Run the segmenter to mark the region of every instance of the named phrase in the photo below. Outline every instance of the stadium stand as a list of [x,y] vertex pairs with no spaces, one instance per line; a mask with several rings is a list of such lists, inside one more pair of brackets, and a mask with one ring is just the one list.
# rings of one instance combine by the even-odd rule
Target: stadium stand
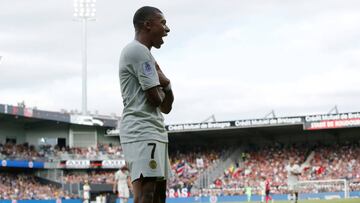
[[26,143],[17,145],[10,143],[8,143],[4,144],[0,143],[0,158],[2,159],[6,159],[19,160],[17,159],[26,160],[43,160],[44,158],[44,154],[39,153],[35,148],[35,147]]
[[170,162],[172,166],[172,171],[174,175],[168,183],[168,187],[173,189],[184,188],[190,188],[194,185],[196,180],[198,179],[200,174],[204,171],[210,168],[219,161],[223,154],[224,149],[217,147],[198,147],[195,149],[190,149],[186,147],[179,147],[178,145],[177,149],[172,149],[170,152]]
[[40,161],[51,161],[73,159],[95,159],[99,160],[123,158],[122,150],[120,145],[104,144],[98,144],[97,147],[90,147],[86,148],[76,147],[71,148],[69,147],[62,147],[47,145],[41,145],[36,147],[27,143],[17,145],[12,143],[0,144],[0,158],[5,159],[17,160]]
[[[329,146],[321,144],[317,144],[311,147],[305,144],[286,146],[279,144],[272,146],[268,146],[260,148],[254,147],[248,150],[246,158],[239,157],[239,162],[233,164],[224,171],[223,175],[216,179],[213,183],[210,188],[213,188],[225,190],[225,193],[232,190],[231,194],[243,194],[243,190],[238,188],[244,188],[247,184],[255,188],[256,193],[259,193],[261,178],[264,176],[271,180],[272,185],[272,193],[279,194],[287,194],[287,189],[286,185],[287,181],[287,174],[285,167],[288,163],[290,157],[295,157],[300,165],[305,159],[305,155],[314,147],[315,156],[310,165],[299,179],[302,180],[318,180],[345,179],[350,181],[350,189],[353,191],[357,190],[360,182],[360,157],[357,155],[360,154],[360,142],[352,143],[347,142],[346,144],[337,144]],[[329,188],[320,192],[330,192],[333,188]],[[308,188],[309,192],[315,190],[312,188]]]
[[[355,196],[360,196],[360,145],[358,136],[360,131],[360,112],[329,115],[316,115],[282,118],[261,119],[170,125],[166,127],[169,132],[169,148],[172,170],[174,175],[168,182],[168,197],[186,197],[195,195],[208,196],[214,195],[223,196],[233,196],[244,195],[244,186],[253,186],[253,194],[259,194],[259,180],[263,175],[271,180],[273,194],[287,194],[287,175],[284,169],[290,157],[296,157],[299,162],[304,161],[311,150],[315,150],[315,157],[300,180],[344,179],[348,181],[350,190],[356,192]],[[19,107],[0,105],[0,165],[0,199],[30,199],[81,198],[82,186],[86,179],[92,184],[92,199],[101,194],[112,194],[113,174],[120,164],[124,164],[122,151],[116,129],[117,119],[96,117],[91,118],[101,121],[104,125],[84,123],[82,116],[28,109]],[[323,192],[339,190],[338,186],[319,187],[308,185],[303,192],[317,194]],[[333,124],[329,129],[327,124]]]
[[[329,146],[320,144],[310,147],[304,144],[287,146],[277,143],[272,146],[258,147],[260,146],[253,146],[246,151],[245,155],[239,154],[238,161],[229,166],[220,177],[217,178],[204,193],[210,193],[211,189],[218,189],[218,195],[239,195],[244,194],[243,188],[248,185],[253,186],[255,193],[259,193],[260,184],[259,177],[265,176],[271,180],[272,185],[272,193],[279,194],[287,194],[286,181],[287,177],[285,169],[289,157],[297,157],[297,160],[300,164],[306,158],[305,156],[311,148],[315,148],[315,156],[306,172],[301,176],[301,180],[346,179],[350,181],[349,185],[352,192],[360,189],[360,159],[357,154],[360,154],[360,142],[348,142],[345,144],[338,144]],[[211,168],[214,164],[218,163],[221,156],[227,153],[226,149],[218,148],[203,148],[199,147],[192,150],[184,146],[170,152],[172,169],[174,176],[168,183],[168,189],[176,189],[186,188],[190,191],[201,173],[207,169]],[[27,144],[16,145],[7,143],[9,144],[0,144],[0,148],[1,156],[10,159],[20,159],[39,160],[52,155],[59,158],[64,157],[64,154],[71,155],[72,158],[93,158],[100,155],[121,157],[121,146],[100,145],[96,148],[64,148],[60,150],[58,147],[41,147],[38,152],[35,147]],[[89,171],[79,170],[65,170],[61,184],[62,183],[70,184],[81,183],[88,179],[92,184],[113,184],[113,180],[114,170],[93,170]],[[20,187],[26,182],[42,191],[42,186],[37,184],[33,184],[35,176],[33,175],[28,176],[23,174],[14,176],[16,175],[9,173],[1,173],[2,184],[1,186],[2,198],[8,198],[17,193],[20,197],[39,198],[50,198],[50,196],[39,196],[35,193],[30,193],[26,192],[19,195],[17,191],[11,190],[11,181]],[[53,194],[55,189],[57,194],[62,194],[58,188],[52,186],[49,194]],[[307,192],[315,192],[315,188],[308,187]],[[326,191],[324,188],[321,192],[333,191],[329,187]]]
[[94,170],[89,172],[79,171],[70,171],[65,173],[63,177],[62,183],[73,184],[78,183],[82,183],[86,180],[87,180],[92,184],[113,184],[114,182],[114,173],[117,172],[113,170],[111,171],[96,171]]
[[60,198],[70,199],[79,197],[76,195],[67,193],[63,191],[61,187],[53,184],[41,184],[33,174],[20,172],[21,173],[7,172],[2,171],[0,174],[0,199],[26,199],[30,200],[35,199],[40,199],[44,200]]

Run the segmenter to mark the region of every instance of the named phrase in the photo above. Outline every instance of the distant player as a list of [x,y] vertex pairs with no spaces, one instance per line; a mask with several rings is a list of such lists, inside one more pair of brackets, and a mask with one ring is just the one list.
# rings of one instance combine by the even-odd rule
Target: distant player
[[299,177],[301,174],[301,169],[299,165],[297,163],[296,165],[295,159],[291,157],[289,160],[289,165],[285,166],[287,167],[285,168],[288,174],[288,190],[290,194],[290,201],[291,199],[293,203],[297,203],[298,197],[298,181]]
[[247,196],[247,201],[250,202],[251,200],[252,192],[252,188],[248,183],[247,186],[245,188],[245,193]]
[[120,202],[123,203],[127,203],[130,194],[129,191],[129,186],[131,189],[131,181],[129,175],[129,170],[126,166],[122,166],[115,174],[113,187],[113,191],[115,194],[117,190],[118,192],[118,198],[120,198]]
[[264,178],[265,190],[265,199],[266,203],[268,203],[269,200],[272,200],[272,197],[270,195],[270,181],[268,178],[267,180],[265,176]]
[[269,200],[272,200],[272,197],[270,195],[270,181],[264,176],[262,176],[262,179],[260,183],[261,195],[261,202],[264,202],[264,199],[266,203],[268,203]]
[[88,180],[85,180],[83,187],[83,193],[84,203],[90,203],[90,192],[91,188],[89,183]]

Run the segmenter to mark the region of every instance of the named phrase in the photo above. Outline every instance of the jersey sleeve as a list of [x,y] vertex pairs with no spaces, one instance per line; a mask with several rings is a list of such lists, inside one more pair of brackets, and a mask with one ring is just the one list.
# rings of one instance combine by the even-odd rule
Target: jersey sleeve
[[132,55],[131,60],[132,58],[132,71],[138,80],[140,85],[141,85],[142,90],[145,91],[153,87],[160,85],[158,74],[156,70],[155,64],[155,60],[152,57],[150,51],[143,47],[138,46],[133,51],[132,49],[130,54]]
[[138,79],[141,86],[144,91],[156,86],[160,85],[159,78],[155,67],[155,63],[151,61],[145,61],[138,65],[141,67],[138,67]]

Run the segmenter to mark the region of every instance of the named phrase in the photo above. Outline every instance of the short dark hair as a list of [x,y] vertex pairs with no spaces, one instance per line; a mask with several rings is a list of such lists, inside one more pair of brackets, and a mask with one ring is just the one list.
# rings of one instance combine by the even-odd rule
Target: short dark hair
[[154,7],[149,6],[145,6],[140,8],[135,12],[133,19],[133,24],[135,28],[136,29],[140,29],[145,21],[150,19],[150,17],[157,13],[162,13],[159,9]]

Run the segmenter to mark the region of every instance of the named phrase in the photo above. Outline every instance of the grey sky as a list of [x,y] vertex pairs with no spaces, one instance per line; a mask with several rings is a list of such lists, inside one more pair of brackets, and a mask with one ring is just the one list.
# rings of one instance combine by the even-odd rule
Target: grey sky
[[[176,99],[172,113],[166,116],[166,123],[200,122],[214,113],[218,120],[227,120],[262,117],[273,109],[278,116],[290,116],[321,113],[327,113],[336,103],[341,112],[360,111],[360,0],[302,0],[298,1],[268,0],[188,1],[139,1],[97,0],[97,21],[88,23],[88,109],[93,112],[97,110],[102,114],[121,114],[122,104],[117,72],[119,55],[123,46],[133,39],[132,17],[135,10],[144,5],[152,5],[160,8],[167,19],[171,30],[161,50],[151,50],[164,71],[172,81]],[[0,0],[0,56],[4,56],[0,65],[0,103],[13,104],[24,100],[27,106],[36,106],[41,109],[57,111],[61,109],[81,109],[81,23],[72,20],[73,0]]]

